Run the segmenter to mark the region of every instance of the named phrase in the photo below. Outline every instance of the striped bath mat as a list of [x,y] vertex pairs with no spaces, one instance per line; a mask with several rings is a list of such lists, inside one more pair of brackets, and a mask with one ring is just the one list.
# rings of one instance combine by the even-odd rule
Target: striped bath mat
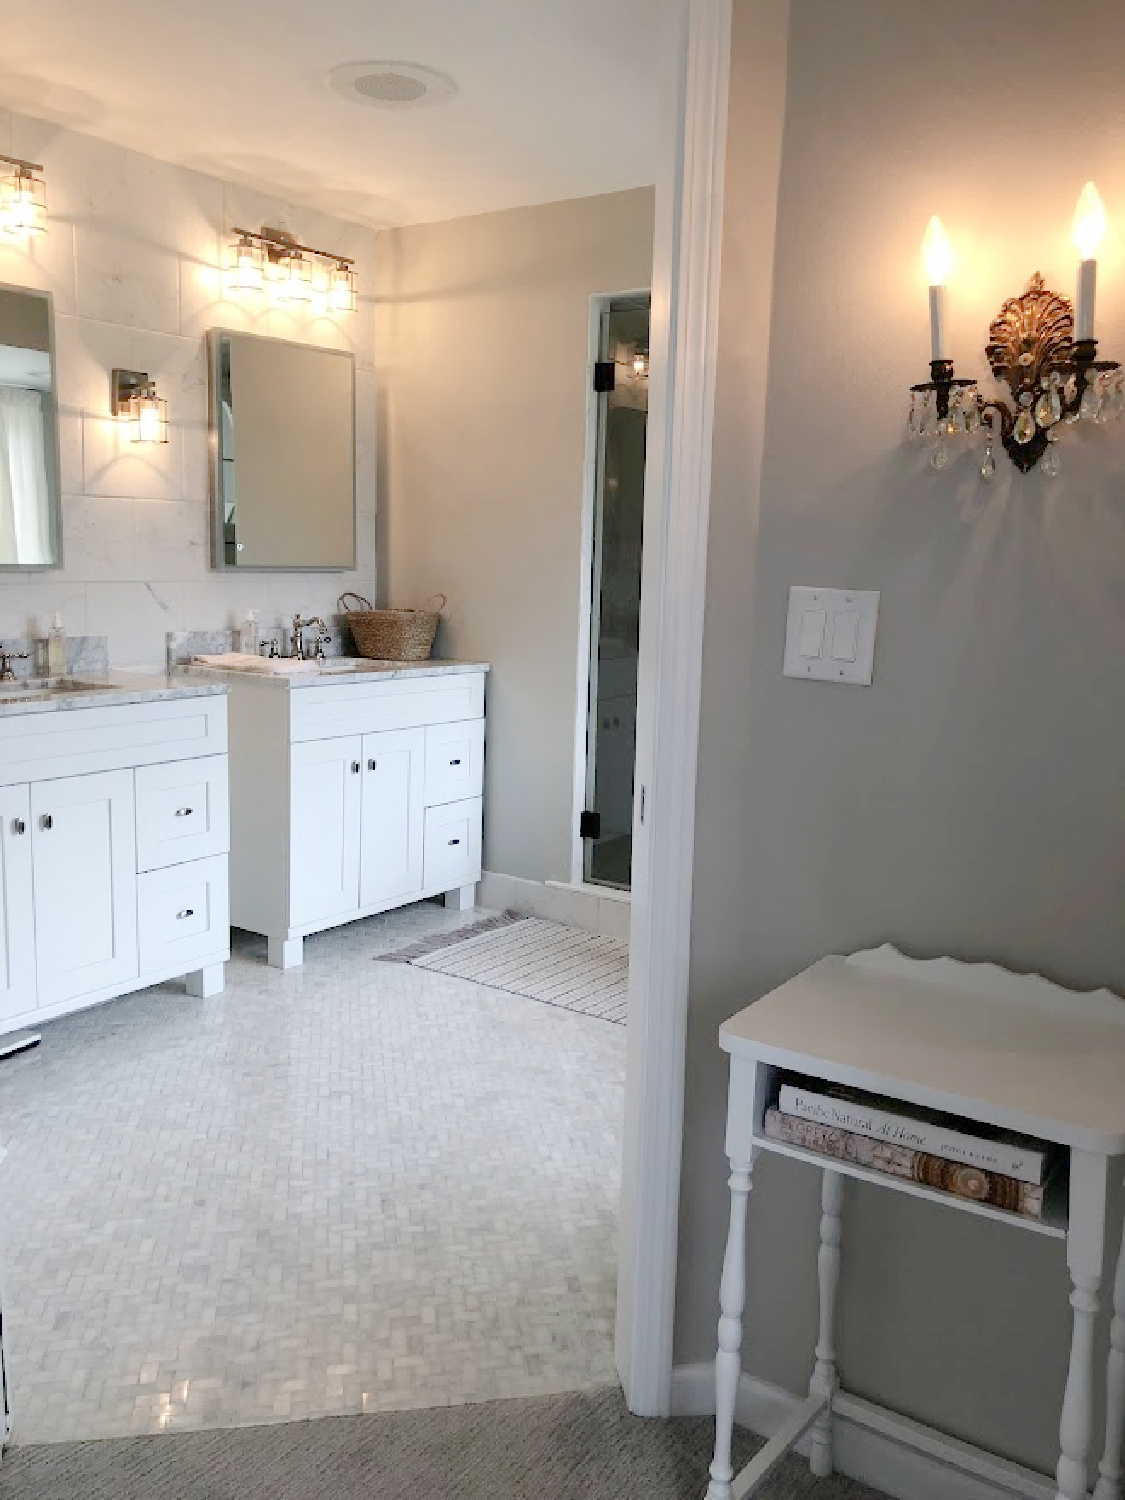
[[539,919],[510,913],[422,942],[387,958],[469,981],[620,1024],[627,1020],[628,946],[625,942]]

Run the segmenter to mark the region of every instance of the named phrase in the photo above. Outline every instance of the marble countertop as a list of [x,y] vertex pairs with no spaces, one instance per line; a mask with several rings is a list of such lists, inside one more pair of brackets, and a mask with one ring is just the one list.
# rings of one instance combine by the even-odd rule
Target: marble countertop
[[0,716],[56,712],[90,707],[115,706],[188,697],[224,694],[229,691],[228,683],[221,679],[192,678],[182,674],[169,675],[162,672],[138,672],[90,672],[76,673],[61,679],[28,679],[12,682],[0,682]]
[[329,658],[326,664],[305,670],[272,672],[265,668],[224,668],[214,664],[195,662],[179,670],[185,680],[219,680],[228,683],[234,680],[262,682],[286,690],[328,686],[336,682],[347,684],[370,680],[389,681],[490,671],[488,663],[430,659],[419,662],[384,661],[361,658]]

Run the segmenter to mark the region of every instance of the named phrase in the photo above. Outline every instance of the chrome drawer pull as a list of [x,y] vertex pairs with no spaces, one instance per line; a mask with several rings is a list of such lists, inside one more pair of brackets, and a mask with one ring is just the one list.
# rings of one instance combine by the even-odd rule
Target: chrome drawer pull
[[50,814],[46,814],[41,817],[40,822],[41,828],[45,830],[49,830],[53,828],[53,816]]
[[373,772],[377,770],[378,764],[377,760],[373,758],[368,760],[368,770]]
[[181,920],[189,918],[194,915],[194,909],[188,908],[180,910],[177,914],[177,920]]
[[448,841],[448,846],[456,846],[460,844],[461,840],[458,838],[453,838]]
[[359,774],[361,770],[361,764],[358,760],[351,763],[351,769],[353,774]]
[[26,832],[26,824],[24,820],[20,818],[16,818],[13,823],[13,833],[18,836],[23,836]]
[[180,818],[192,815],[193,811],[192,807],[185,807],[176,810],[175,817]]
[[461,765],[461,761],[460,757],[455,759],[451,759],[449,763],[451,767],[455,767]]

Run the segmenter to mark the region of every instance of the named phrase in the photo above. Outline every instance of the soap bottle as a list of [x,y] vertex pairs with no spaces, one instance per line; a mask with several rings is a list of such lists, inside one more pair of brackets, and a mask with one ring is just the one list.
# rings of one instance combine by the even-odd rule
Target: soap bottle
[[56,612],[47,635],[47,669],[49,678],[64,677],[67,671],[66,650],[66,635],[61,613]]
[[239,631],[239,649],[242,653],[257,656],[260,645],[260,636],[257,611],[253,609],[248,609],[245,620]]

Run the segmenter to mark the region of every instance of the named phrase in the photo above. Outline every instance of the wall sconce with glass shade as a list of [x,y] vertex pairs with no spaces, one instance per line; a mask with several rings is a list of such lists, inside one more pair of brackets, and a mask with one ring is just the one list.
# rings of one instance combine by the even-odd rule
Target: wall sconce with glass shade
[[130,439],[133,443],[164,444],[169,442],[168,429],[167,402],[157,394],[156,386],[146,372],[132,371],[115,368],[112,373],[112,414],[131,425]]
[[276,301],[285,304],[309,304],[322,311],[355,312],[357,287],[354,263],[350,258],[303,245],[286,231],[263,226],[258,232],[234,227],[224,282],[228,293],[235,294],[268,292]]
[[11,238],[27,239],[48,233],[45,180],[42,166],[15,158],[0,155],[0,232]]
[[931,342],[930,380],[912,386],[907,436],[932,441],[930,464],[936,471],[945,467],[951,458],[950,439],[984,430],[985,448],[981,463],[981,477],[989,481],[996,472],[995,448],[998,440],[1016,467],[1026,474],[1039,463],[1050,478],[1061,468],[1057,445],[1065,426],[1084,420],[1102,424],[1120,417],[1125,409],[1125,387],[1119,362],[1098,359],[1094,327],[1098,251],[1106,229],[1105,208],[1094,184],[1088,182],[1080,195],[1072,233],[1079,256],[1076,305],[1048,288],[1037,272],[1021,295],[1007,299],[991,325],[985,353],[994,378],[1008,386],[1011,399],[983,396],[975,380],[957,378],[945,343],[945,291],[954,256],[940,219],[932,218],[923,241],[928,283]]

